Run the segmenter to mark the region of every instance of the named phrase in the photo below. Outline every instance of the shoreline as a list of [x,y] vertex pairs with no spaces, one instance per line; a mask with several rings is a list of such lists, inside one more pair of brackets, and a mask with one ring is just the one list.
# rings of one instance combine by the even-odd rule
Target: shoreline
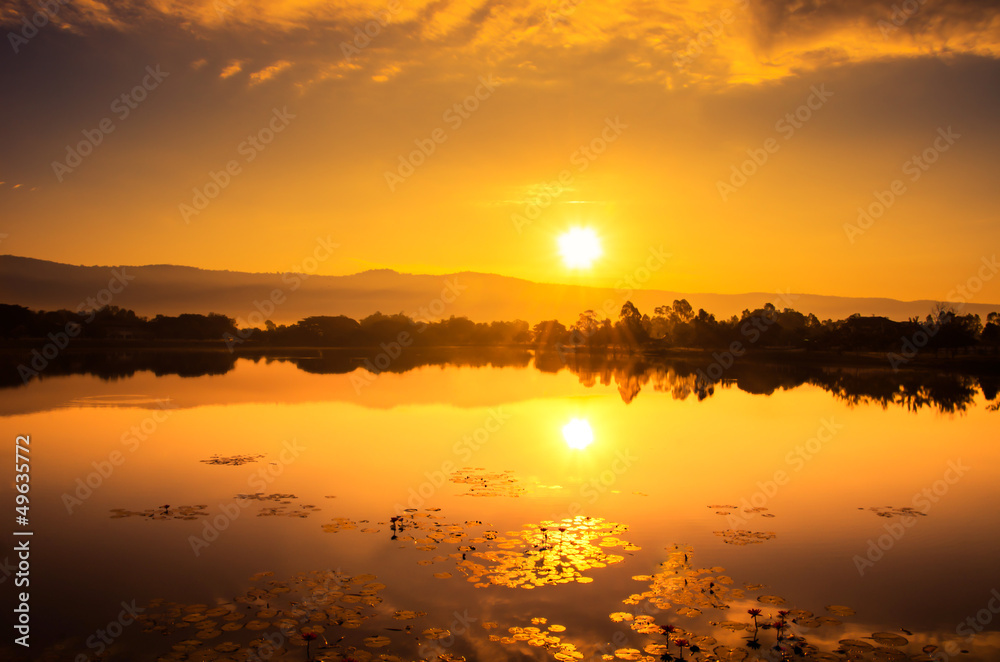
[[[473,353],[530,353],[534,356],[559,355],[566,364],[591,360],[642,360],[647,362],[672,361],[711,363],[727,355],[736,363],[774,364],[882,368],[894,371],[917,368],[959,372],[979,372],[1000,373],[1000,353],[972,350],[923,350],[907,358],[898,352],[850,350],[815,350],[799,348],[747,348],[737,357],[724,348],[623,348],[594,351],[583,348],[542,347],[526,345],[444,345],[410,346],[404,350],[410,354]],[[59,354],[109,354],[122,352],[224,353],[238,357],[300,354],[302,358],[316,357],[324,352],[343,354],[356,353],[360,359],[383,350],[379,344],[342,346],[304,345],[272,345],[247,341],[244,345],[230,349],[224,340],[134,340],[116,341],[85,339],[74,339],[69,346],[60,349]],[[0,355],[29,355],[45,346],[48,339],[21,339],[0,342]],[[897,357],[897,366],[892,365],[891,355]]]

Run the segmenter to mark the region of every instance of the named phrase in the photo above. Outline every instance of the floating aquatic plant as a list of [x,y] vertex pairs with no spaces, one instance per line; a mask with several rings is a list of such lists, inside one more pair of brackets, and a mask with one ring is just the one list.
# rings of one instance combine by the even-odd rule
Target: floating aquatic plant
[[120,508],[110,509],[112,519],[132,517],[141,517],[153,520],[179,519],[184,520],[195,520],[209,515],[208,506],[203,504],[196,505],[174,506],[167,504],[159,507],[136,511]]
[[307,660],[311,660],[312,656],[310,650],[311,643],[318,638],[318,634],[314,632],[308,631],[304,631],[300,633],[301,638],[306,642],[307,649],[306,654]]
[[273,502],[279,505],[262,508],[257,514],[258,517],[281,516],[304,518],[320,510],[317,506],[309,504],[300,506],[296,509],[290,507],[293,499],[299,499],[295,494],[279,493],[266,494],[260,492],[247,494],[237,494],[235,498],[239,500],[249,500],[261,502]]
[[752,544],[759,544],[776,537],[776,532],[764,532],[745,530],[739,530],[727,529],[722,531],[715,531],[714,534],[723,538],[724,543],[741,546]]
[[255,462],[265,457],[263,454],[221,456],[216,454],[207,459],[200,460],[200,462],[212,465],[241,466],[248,463]]
[[[288,646],[303,646],[307,657],[321,660],[352,658],[361,662],[395,662],[397,647],[412,646],[415,639],[433,649],[439,662],[455,662],[464,658],[437,643],[454,636],[447,627],[417,620],[427,617],[426,612],[395,608],[381,611],[383,584],[372,574],[351,575],[330,571],[305,572],[284,580],[276,579],[270,570],[253,574],[250,589],[230,600],[214,604],[182,605],[155,600],[139,619],[146,629],[170,637],[174,651],[163,660],[241,659],[291,656],[294,651],[268,649],[271,634],[284,634]],[[610,619],[647,638],[605,653],[603,659],[652,660],[745,660],[762,647],[759,632],[775,631],[774,648],[781,657],[823,660],[868,656],[874,659],[897,659],[909,640],[891,631],[840,639],[834,652],[821,651],[792,628],[793,623],[807,630],[841,624],[838,619],[788,607],[785,597],[763,593],[763,584],[737,583],[721,567],[699,568],[694,565],[692,547],[670,547],[655,573],[632,576],[648,587],[621,600],[636,609],[611,613]],[[458,575],[480,587],[538,588],[552,584],[593,581],[588,572],[625,559],[618,551],[637,549],[625,540],[626,526],[594,518],[581,517],[535,523],[503,533],[480,521],[451,522],[436,509],[410,509],[374,526],[388,525],[392,532],[390,547],[426,553],[417,562],[447,569],[427,574],[447,581]],[[481,635],[499,645],[519,647],[523,657],[527,647],[542,649],[561,662],[571,662],[585,657],[562,625],[549,624],[546,616],[532,615],[515,625],[484,620]],[[340,518],[323,529],[359,536],[362,521]],[[849,606],[827,604],[828,613],[843,617],[855,614]],[[673,623],[659,626],[654,615],[669,609]],[[750,630],[751,634],[740,647],[731,644]],[[712,612],[728,616],[730,620],[708,620]],[[734,606],[747,613],[742,619],[732,617]],[[657,608],[643,614],[643,602]],[[685,630],[674,623],[691,622]],[[751,599],[760,605],[746,608]]]
[[449,480],[454,483],[469,485],[468,491],[460,496],[491,497],[501,496],[506,497],[518,497],[525,493],[525,489],[519,484],[512,471],[490,472],[482,468],[463,468],[454,472],[450,475]]
[[[886,518],[901,517],[911,517],[926,516],[928,514],[912,507],[898,507],[888,506],[880,507],[879,506],[866,508],[870,511],[874,512],[877,516]],[[863,507],[858,510],[865,510]]]

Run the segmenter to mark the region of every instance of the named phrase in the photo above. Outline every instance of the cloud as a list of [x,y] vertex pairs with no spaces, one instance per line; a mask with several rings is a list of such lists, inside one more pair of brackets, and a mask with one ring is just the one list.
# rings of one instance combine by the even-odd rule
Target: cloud
[[757,36],[763,46],[805,38],[818,39],[851,26],[886,29],[886,37],[907,35],[918,39],[939,40],[947,36],[973,32],[997,37],[1000,9],[992,0],[839,0],[754,0],[750,7],[756,22]]
[[[123,0],[115,3],[83,0],[64,5],[52,22],[57,28],[83,34],[100,29],[127,31],[171,25],[197,39],[222,40],[231,50],[231,64],[220,77],[236,75],[247,61],[261,61],[250,84],[269,81],[296,62],[290,81],[298,86],[352,75],[382,83],[397,77],[401,69],[417,79],[443,80],[458,69],[487,70],[511,80],[535,84],[555,84],[574,71],[618,82],[659,85],[668,88],[756,84],[847,64],[888,59],[971,54],[994,59],[1000,57],[1000,6],[993,0],[806,0],[678,0],[667,5],[649,0],[628,0],[610,5],[590,0],[292,0]],[[21,0],[0,13],[0,24],[14,26],[37,9]],[[357,48],[356,57],[346,58],[341,45]]]
[[750,6],[752,25],[751,42],[757,55],[757,60],[789,73],[798,70],[814,70],[833,64],[885,59],[970,54],[996,59],[1000,56],[1000,6],[989,0],[960,0],[956,2],[937,0],[777,0],[755,0]]
[[268,81],[283,71],[292,66],[292,63],[286,60],[280,60],[260,70],[250,74],[250,85],[256,85]]
[[219,74],[219,78],[226,79],[235,75],[242,71],[243,63],[238,60],[233,60],[227,64]]
[[395,65],[390,65],[383,68],[376,74],[371,77],[376,82],[386,82],[397,75],[402,71],[402,67]]

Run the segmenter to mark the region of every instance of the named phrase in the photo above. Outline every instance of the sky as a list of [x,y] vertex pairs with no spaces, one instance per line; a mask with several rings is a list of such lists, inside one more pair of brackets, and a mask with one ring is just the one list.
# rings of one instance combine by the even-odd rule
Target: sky
[[[85,265],[168,264],[257,272],[297,271],[319,245],[336,245],[316,272],[338,276],[381,267],[411,273],[490,272],[537,281],[612,286],[628,275],[644,287],[689,292],[783,291],[905,299],[954,299],[960,286],[975,303],[1000,302],[995,260],[1000,237],[995,188],[1000,150],[1000,5],[988,0],[731,0],[669,3],[580,0],[327,2],[234,0],[0,2],[0,253]],[[587,267],[571,267],[559,255],[559,239],[574,227],[596,235],[602,253]]]

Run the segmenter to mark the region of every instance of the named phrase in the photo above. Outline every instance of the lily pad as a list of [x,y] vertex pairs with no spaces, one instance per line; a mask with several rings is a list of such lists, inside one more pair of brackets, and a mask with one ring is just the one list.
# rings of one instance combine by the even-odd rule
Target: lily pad
[[870,637],[875,641],[883,645],[897,647],[904,646],[909,642],[906,638],[891,632],[876,632]]

